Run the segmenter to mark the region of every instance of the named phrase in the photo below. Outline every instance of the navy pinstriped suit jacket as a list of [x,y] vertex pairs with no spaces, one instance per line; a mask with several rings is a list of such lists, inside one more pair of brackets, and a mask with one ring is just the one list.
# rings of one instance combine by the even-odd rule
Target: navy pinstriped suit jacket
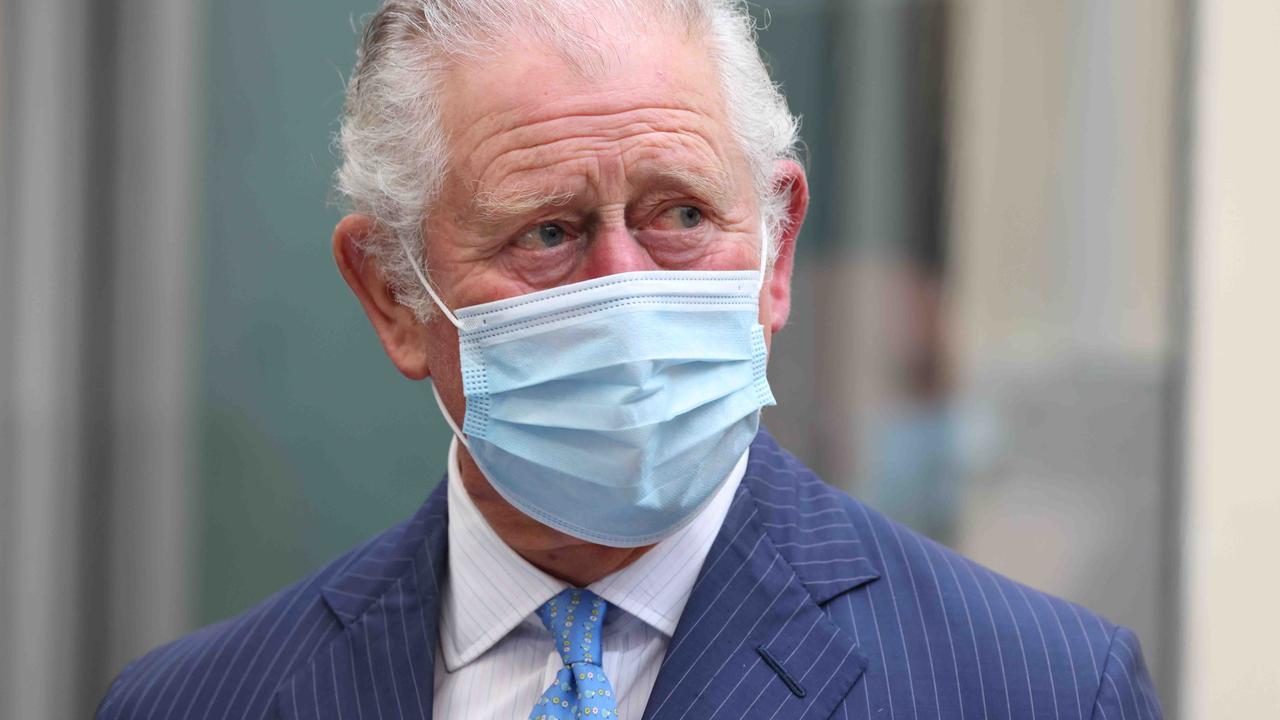
[[[644,720],[734,718],[816,719],[839,718],[1008,718],[1146,720],[1162,716],[1134,634],[1090,612],[1007,580],[880,516],[822,482],[762,431],[752,445],[747,473],[696,583],[653,688]],[[132,662],[115,681],[99,707],[98,718],[297,719],[385,720],[431,716],[440,586],[446,564],[447,512],[444,482],[413,517],[238,617],[203,629]]]

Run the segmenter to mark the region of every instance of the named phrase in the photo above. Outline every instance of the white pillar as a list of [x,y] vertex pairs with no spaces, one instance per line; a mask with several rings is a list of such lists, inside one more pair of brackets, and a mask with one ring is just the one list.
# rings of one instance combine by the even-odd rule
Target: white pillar
[[1180,686],[1186,718],[1280,718],[1280,575],[1276,572],[1280,538],[1280,337],[1280,183],[1280,97],[1275,73],[1280,66],[1280,4],[1263,0],[1209,1],[1198,4],[1198,47],[1193,184],[1190,389],[1185,425],[1188,444],[1185,514],[1184,629],[1186,640]]

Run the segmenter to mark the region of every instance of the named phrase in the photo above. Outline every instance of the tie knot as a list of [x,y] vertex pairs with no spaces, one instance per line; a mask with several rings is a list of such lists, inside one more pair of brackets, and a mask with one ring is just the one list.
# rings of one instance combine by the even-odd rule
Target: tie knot
[[538,613],[544,625],[551,633],[557,649],[566,667],[570,667],[576,663],[601,664],[601,630],[607,606],[605,601],[588,590],[571,588],[563,591],[539,608]]

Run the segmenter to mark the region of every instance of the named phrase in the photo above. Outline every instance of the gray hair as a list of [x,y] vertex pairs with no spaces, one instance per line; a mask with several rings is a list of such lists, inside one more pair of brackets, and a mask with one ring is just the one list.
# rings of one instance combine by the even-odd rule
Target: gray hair
[[[516,31],[544,37],[555,47],[574,48],[570,61],[580,67],[606,52],[594,35],[573,30],[591,18],[610,17],[638,20],[659,18],[680,21],[691,36],[702,35],[715,62],[732,133],[747,159],[771,245],[782,232],[788,198],[785,189],[772,187],[774,161],[796,157],[798,125],[778,87],[771,81],[756,44],[756,26],[742,0],[389,0],[367,21],[358,48],[356,65],[347,87],[345,108],[337,141],[342,160],[335,183],[352,211],[372,217],[374,228],[361,249],[379,265],[396,299],[425,321],[435,310],[418,280],[413,263],[426,270],[423,231],[426,217],[440,190],[447,168],[447,140],[438,99],[439,83],[447,64],[459,58],[482,58],[495,44]],[[405,246],[416,249],[415,258],[406,255]]]

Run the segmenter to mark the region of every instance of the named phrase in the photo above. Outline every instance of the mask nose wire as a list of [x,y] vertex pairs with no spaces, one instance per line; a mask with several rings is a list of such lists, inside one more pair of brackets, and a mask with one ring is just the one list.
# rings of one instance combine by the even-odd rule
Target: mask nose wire
[[463,326],[461,322],[445,304],[433,288],[410,249],[404,237],[397,238],[409,263],[423,286],[435,304],[457,329],[462,330]]

